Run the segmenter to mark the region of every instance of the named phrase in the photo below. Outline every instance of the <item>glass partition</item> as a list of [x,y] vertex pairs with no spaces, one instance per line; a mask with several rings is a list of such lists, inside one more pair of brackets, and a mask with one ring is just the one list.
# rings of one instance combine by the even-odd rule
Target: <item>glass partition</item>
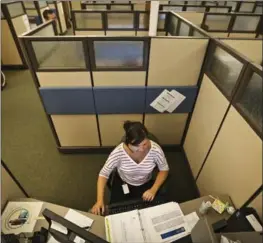
[[196,6],[186,6],[186,11],[201,12],[205,12],[206,11],[206,7]]
[[179,21],[179,20],[176,16],[172,15],[171,14],[170,20],[170,24],[169,22],[168,29],[169,33],[173,36],[176,36],[177,34],[177,29]]
[[234,32],[235,31],[251,31],[255,32],[259,22],[260,18],[260,16],[236,16],[235,19],[233,27]]
[[263,5],[260,5],[258,3],[255,9],[255,13],[257,13],[262,14],[263,12]]
[[[47,2],[45,1],[38,1],[40,9],[41,8],[47,7]],[[58,2],[58,1],[57,0],[57,2]]]
[[226,1],[226,6],[230,6],[232,9],[232,11],[235,11],[237,7],[237,2],[235,1]]
[[164,30],[165,29],[165,25],[166,17],[167,16],[166,13],[159,13],[158,20],[158,28],[157,26],[158,30]]
[[22,3],[23,2],[16,2],[8,4],[7,5],[7,6],[9,13],[11,17],[11,18],[25,14],[24,9]]
[[230,54],[221,48],[220,47],[216,47],[207,69],[208,73],[213,77],[213,79],[218,85],[226,94],[226,95],[230,97],[235,86],[238,78],[243,67],[243,63],[242,63]]
[[131,29],[135,28],[134,23],[134,13],[107,13],[107,19],[108,29]]
[[198,6],[202,5],[202,1],[187,1],[187,5],[194,5]]
[[115,68],[142,68],[144,59],[144,41],[94,41],[95,62],[96,68],[104,68],[108,69]]
[[44,36],[48,37],[51,36],[55,36],[55,34],[54,29],[52,24],[50,24],[45,27],[36,32],[29,36]]
[[111,4],[110,6],[110,10],[117,11],[131,11],[132,9],[132,5],[130,4]]
[[24,5],[26,9],[29,8],[35,8],[35,6],[34,1],[24,1]]
[[217,13],[215,12],[221,13],[225,13],[229,12],[229,8],[225,8],[213,7],[209,7],[209,12],[212,12]]
[[105,4],[85,4],[85,8],[88,10],[107,10],[107,5]]
[[249,117],[253,122],[259,128],[260,132],[261,134],[262,132],[262,121],[263,123],[262,116],[263,107],[262,100],[262,96],[263,92],[262,87],[262,76],[261,76],[257,73],[253,73],[247,85],[239,96],[236,102],[237,102],[238,107],[245,113],[247,117]]
[[166,11],[170,11],[179,12],[183,11],[184,6],[174,6],[170,5],[172,6],[166,5],[161,8]]
[[202,26],[206,29],[212,31],[212,30],[217,31],[227,31],[230,23],[231,17],[231,15],[223,15],[207,14],[206,17],[205,22],[205,26]]
[[74,15],[75,15],[76,29],[103,29],[102,13],[95,13],[89,12],[91,13],[81,12],[75,12]]
[[32,46],[35,53],[36,60],[38,65],[39,69],[77,69],[81,68],[85,69],[86,67],[84,55],[83,45],[81,41],[61,41],[55,40],[53,41],[32,41]]
[[199,37],[203,38],[207,37],[200,32],[194,29],[193,32],[193,36],[195,37]]
[[139,29],[144,29],[148,30],[149,28],[149,13],[139,13]]
[[254,9],[255,3],[251,2],[241,2],[240,5],[241,3],[240,7],[239,12],[247,12],[252,13]]
[[179,29],[178,36],[189,36],[190,26],[182,21],[180,21],[180,25]]

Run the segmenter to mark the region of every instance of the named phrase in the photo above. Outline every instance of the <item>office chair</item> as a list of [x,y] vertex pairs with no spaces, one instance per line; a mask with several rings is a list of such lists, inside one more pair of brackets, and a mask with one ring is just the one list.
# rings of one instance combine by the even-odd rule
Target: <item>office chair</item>
[[[107,186],[110,192],[112,188],[112,187],[117,171],[117,169],[114,169],[110,175],[108,180],[107,181]],[[165,195],[167,192],[167,187],[169,179],[169,174],[166,180],[159,190],[158,193],[161,195]],[[157,143],[157,144],[161,146],[157,137],[153,134],[149,132],[148,137],[151,140]],[[157,167],[157,165],[153,170],[152,174],[152,178],[155,182],[155,180],[159,171]],[[120,141],[121,143],[125,141],[125,134]]]

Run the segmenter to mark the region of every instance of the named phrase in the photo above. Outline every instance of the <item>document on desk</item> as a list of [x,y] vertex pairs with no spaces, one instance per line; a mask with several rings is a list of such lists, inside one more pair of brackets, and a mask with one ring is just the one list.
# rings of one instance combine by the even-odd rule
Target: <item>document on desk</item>
[[105,217],[106,235],[109,242],[117,243],[122,242],[143,242],[147,243],[154,242],[163,242],[168,243],[176,240],[182,238],[190,233],[188,226],[184,219],[184,216],[180,208],[179,204],[173,202],[155,206],[150,208],[117,214]]

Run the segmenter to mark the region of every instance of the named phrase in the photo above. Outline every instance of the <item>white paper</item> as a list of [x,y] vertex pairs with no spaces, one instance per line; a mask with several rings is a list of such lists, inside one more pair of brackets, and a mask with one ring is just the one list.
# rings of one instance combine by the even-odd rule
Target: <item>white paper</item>
[[[2,232],[5,234],[19,234],[23,232],[24,233],[29,233],[33,232],[35,225],[37,221],[37,218],[39,215],[43,206],[43,202],[9,202],[3,213],[1,218]],[[28,211],[28,216],[27,220],[24,224],[20,225],[16,225],[16,226],[12,225],[10,221],[18,219],[20,214],[22,210],[24,211]]]
[[199,220],[199,218],[196,212],[192,212],[194,213],[191,213],[185,216],[185,220],[188,226],[190,233],[192,230]]
[[56,239],[51,236],[47,242],[48,243],[59,243]]
[[262,232],[262,225],[261,225],[253,214],[249,214],[251,215],[247,215],[246,217],[249,222],[254,229],[254,230],[258,232]]
[[77,225],[82,228],[86,227],[90,227],[92,225],[93,221],[93,219],[91,219],[88,217],[74,210],[70,209],[69,209],[65,217],[64,218],[73,223]]
[[174,102],[175,98],[172,97],[170,93],[166,88],[150,105],[151,106],[158,111],[162,113],[167,110],[170,105]]
[[174,97],[173,101],[167,109],[168,112],[171,113],[183,102],[186,97],[177,91],[176,90],[172,90],[171,92],[170,90],[170,94]]
[[133,210],[133,211],[117,214],[105,217],[106,234],[107,240],[107,241],[117,243],[132,243],[137,242],[135,243],[145,242],[142,232],[142,229],[138,212],[138,210]]
[[54,221],[52,221],[51,224],[51,228],[64,234],[67,234],[68,230],[67,232],[67,228],[60,224]]
[[[164,204],[153,207],[140,210],[141,221],[144,228],[145,237],[147,242],[172,242],[179,239],[184,237],[190,233],[188,226],[184,220],[184,216],[180,208],[179,204],[172,202]],[[173,233],[177,231],[177,234]]]
[[76,236],[74,240],[75,243],[85,243],[85,240],[83,239],[78,236]]

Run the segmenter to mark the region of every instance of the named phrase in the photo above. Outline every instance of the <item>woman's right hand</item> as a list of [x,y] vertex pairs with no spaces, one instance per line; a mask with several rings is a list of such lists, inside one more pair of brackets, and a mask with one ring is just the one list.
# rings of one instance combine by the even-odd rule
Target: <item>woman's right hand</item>
[[94,214],[99,215],[103,215],[105,211],[105,206],[103,202],[104,201],[97,201],[93,207],[92,208],[91,212]]

